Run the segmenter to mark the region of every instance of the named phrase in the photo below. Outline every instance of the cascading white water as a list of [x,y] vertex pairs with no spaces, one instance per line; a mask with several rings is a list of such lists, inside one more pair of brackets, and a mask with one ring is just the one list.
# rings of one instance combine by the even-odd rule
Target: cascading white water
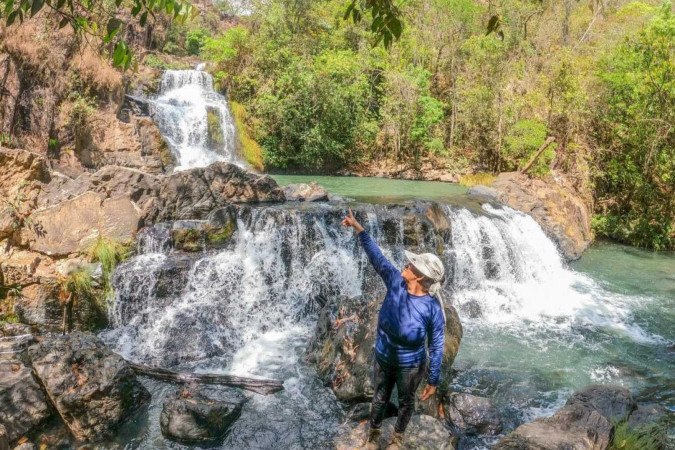
[[[261,343],[295,338],[299,333],[303,337],[313,329],[305,311],[315,295],[322,292],[332,295],[354,296],[360,294],[361,282],[353,238],[345,229],[328,229],[324,222],[303,223],[302,217],[293,212],[270,209],[255,209],[250,228],[241,221],[233,248],[192,260],[185,284],[185,289],[159,301],[145,292],[152,292],[163,266],[153,263],[165,256],[161,253],[142,254],[130,261],[130,275],[121,277],[117,284],[117,298],[113,312],[117,350],[128,356],[142,361],[165,362],[172,351],[176,361],[198,361],[217,356],[219,367],[234,360],[229,370],[238,373],[262,373],[275,365],[259,359],[264,356],[257,351]],[[143,247],[152,251],[158,248],[157,238],[143,237]],[[175,346],[175,335],[190,336],[179,346]],[[145,298],[141,303],[126,301]],[[137,270],[136,263],[144,265],[142,270]],[[130,284],[128,277],[137,277]]]
[[203,167],[217,161],[226,161],[241,164],[237,161],[235,149],[235,126],[225,97],[214,91],[212,76],[199,68],[195,70],[166,70],[162,78],[158,97],[154,101],[155,111],[154,118],[162,134],[177,159],[176,171],[197,167]]
[[633,299],[615,294],[610,295],[591,279],[564,267],[562,259],[553,243],[530,216],[507,208],[496,208],[486,204],[483,208],[486,215],[475,215],[465,209],[446,208],[453,224],[451,259],[454,277],[451,285],[455,302],[468,313],[466,321],[506,327],[520,334],[532,335],[536,330],[552,336],[557,332],[567,335],[571,327],[587,324],[598,327],[611,327],[637,341],[652,341],[658,337],[648,335],[638,326],[632,323],[627,305]]

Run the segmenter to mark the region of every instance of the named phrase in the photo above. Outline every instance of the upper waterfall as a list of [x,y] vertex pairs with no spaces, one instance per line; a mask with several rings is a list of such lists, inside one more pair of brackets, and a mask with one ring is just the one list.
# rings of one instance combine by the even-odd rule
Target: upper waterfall
[[154,100],[155,110],[154,118],[163,136],[177,159],[176,171],[199,167],[203,167],[217,161],[226,161],[241,164],[236,157],[235,125],[225,97],[215,91],[211,75],[203,71],[201,65],[195,70],[165,70],[161,81],[158,97]]

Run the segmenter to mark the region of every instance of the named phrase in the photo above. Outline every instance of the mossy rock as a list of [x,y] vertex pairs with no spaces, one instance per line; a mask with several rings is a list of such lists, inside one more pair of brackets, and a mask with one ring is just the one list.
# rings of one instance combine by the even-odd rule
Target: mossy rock
[[217,223],[207,223],[191,224],[185,227],[175,228],[172,232],[173,247],[178,250],[189,252],[197,252],[206,250],[212,248],[221,248],[227,245],[230,241],[232,236],[236,230],[236,220],[228,220]]
[[205,246],[203,229],[190,228],[173,230],[172,234],[173,246],[178,250],[189,252],[195,252],[204,250]]
[[215,227],[208,225],[205,228],[206,241],[209,247],[221,247],[229,242],[233,234],[236,229],[236,222],[229,222],[221,227]]

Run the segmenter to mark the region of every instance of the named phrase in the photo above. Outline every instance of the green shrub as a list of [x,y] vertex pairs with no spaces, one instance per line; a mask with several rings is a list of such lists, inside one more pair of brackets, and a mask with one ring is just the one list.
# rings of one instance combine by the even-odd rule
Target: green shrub
[[599,73],[604,89],[598,108],[598,150],[595,156],[596,169],[597,211],[603,218],[596,220],[596,229],[603,234],[627,243],[658,250],[675,249],[675,94],[673,75],[675,71],[675,19],[670,3],[665,3],[660,14],[638,35],[628,40],[603,61]]
[[186,34],[185,41],[185,45],[188,55],[199,55],[202,48],[208,36],[207,30],[200,28],[189,30]]

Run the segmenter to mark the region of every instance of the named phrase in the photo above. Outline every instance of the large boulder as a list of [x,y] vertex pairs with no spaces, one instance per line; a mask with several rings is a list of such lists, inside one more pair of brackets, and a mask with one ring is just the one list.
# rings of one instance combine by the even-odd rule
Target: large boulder
[[495,435],[501,432],[502,425],[499,413],[496,408],[490,400],[486,398],[464,393],[452,393],[445,398],[443,405],[447,422],[458,434],[471,435]]
[[234,203],[280,202],[285,200],[283,192],[274,180],[268,176],[250,173],[233,164],[222,162],[217,162],[205,168],[197,168],[175,173],[162,179],[158,200],[156,216],[152,217],[152,221],[159,221],[189,219],[205,219],[212,210]]
[[321,186],[314,182],[308,184],[304,183],[290,184],[283,187],[283,190],[287,201],[305,201],[309,202],[320,201],[325,201],[329,200],[329,193]]
[[55,331],[62,328],[63,309],[59,300],[59,294],[60,286],[55,279],[45,279],[40,282],[27,285],[22,287],[20,296],[14,300],[14,311],[20,320],[24,323],[37,326],[44,330],[50,330]]
[[[403,450],[450,450],[455,449],[456,439],[443,425],[440,421],[430,416],[424,415],[414,415],[411,419],[404,435]],[[341,427],[334,442],[335,450],[348,450],[362,448],[368,436],[369,428],[366,421],[360,422],[349,422]],[[391,417],[383,421],[381,428],[381,435],[378,444],[381,449],[386,448],[392,438],[397,417]]]
[[615,424],[626,419],[635,406],[635,402],[629,392],[624,387],[607,385],[588,386],[574,394],[563,407],[552,416],[521,425],[513,432],[500,441],[494,448],[501,450],[556,450],[562,448],[567,448],[577,450],[605,450],[610,445]]
[[[318,374],[333,390],[337,398],[343,401],[355,402],[371,399],[373,394],[372,377],[372,367],[374,359],[374,349],[378,317],[381,301],[367,301],[364,297],[335,299],[326,302],[319,314],[314,337],[308,348],[308,359],[316,364]],[[442,373],[446,373],[451,366],[458,351],[462,335],[462,327],[456,310],[450,305],[445,305],[446,318],[445,341],[442,369]]]
[[28,353],[35,373],[61,418],[70,432],[77,440],[90,442],[102,440],[112,436],[117,428],[149,400],[150,395],[137,379],[133,371],[126,361],[111,351],[95,335],[79,332],[63,336],[51,336],[29,348]]
[[52,415],[51,410],[43,393],[33,376],[30,368],[19,359],[26,347],[34,341],[31,335],[8,338],[0,338],[0,425],[4,425],[7,432],[7,438],[9,442],[14,442],[27,433],[35,429]]
[[182,390],[168,395],[164,402],[160,418],[161,432],[167,438],[185,444],[213,444],[222,439],[230,427],[240,415],[242,408],[246,401],[244,396],[234,391],[229,392],[227,399],[212,399],[199,392],[191,392],[187,390]]
[[612,423],[622,422],[626,420],[637,405],[628,389],[619,386],[609,385],[590,385],[576,392],[570,397],[566,403],[566,407],[572,407],[579,406],[589,410],[594,410],[598,412]]
[[590,216],[587,205],[578,193],[560,177],[552,176],[545,180],[530,178],[526,175],[515,172],[501,173],[491,185],[491,189],[477,188],[472,190],[478,197],[490,199],[491,195],[496,200],[512,208],[529,214],[556,243],[564,257],[569,260],[578,259],[591,242],[593,237],[590,226]]
[[52,182],[44,186],[38,201],[40,208],[53,206],[81,195],[88,191],[95,192],[106,198],[117,197],[125,197],[135,204],[138,209],[142,211],[144,216],[152,209],[159,186],[159,177],[136,169],[114,165],[103,167],[94,173],[86,172],[73,179],[63,176],[54,176]]
[[141,212],[128,197],[124,196],[107,198],[100,194],[89,191],[78,196],[55,205],[33,212],[31,217],[34,227],[27,231],[27,237],[31,250],[50,255],[63,256],[78,252],[86,253],[99,237],[103,236],[118,241],[128,241],[132,239],[135,233],[142,224]]

